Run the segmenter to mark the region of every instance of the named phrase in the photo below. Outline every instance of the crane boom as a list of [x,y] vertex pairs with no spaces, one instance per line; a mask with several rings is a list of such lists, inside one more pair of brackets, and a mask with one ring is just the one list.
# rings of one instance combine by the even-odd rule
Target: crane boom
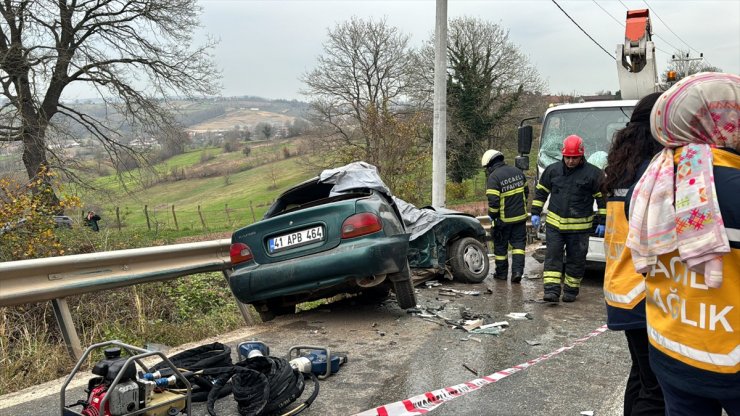
[[650,93],[659,91],[658,76],[655,58],[655,46],[651,39],[652,34],[648,8],[638,10],[628,10],[626,19],[624,44],[617,44],[616,62],[621,95],[623,99],[639,99]]

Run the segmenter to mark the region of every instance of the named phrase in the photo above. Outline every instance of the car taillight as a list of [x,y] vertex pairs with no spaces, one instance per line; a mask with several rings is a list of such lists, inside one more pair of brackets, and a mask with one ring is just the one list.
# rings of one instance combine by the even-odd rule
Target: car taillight
[[382,230],[382,223],[380,219],[377,215],[370,213],[360,213],[349,217],[343,222],[341,230],[341,238],[352,238],[376,232]]
[[246,244],[242,243],[233,243],[230,247],[230,257],[232,265],[234,265],[252,260],[253,259],[253,255],[250,248]]

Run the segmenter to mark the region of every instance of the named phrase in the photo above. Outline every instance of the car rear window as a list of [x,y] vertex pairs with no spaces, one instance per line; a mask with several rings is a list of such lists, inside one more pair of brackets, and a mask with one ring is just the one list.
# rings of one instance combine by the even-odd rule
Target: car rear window
[[287,191],[279,197],[267,211],[264,218],[271,218],[285,213],[340,200],[362,197],[370,195],[371,191],[365,188],[353,190],[351,193],[347,193],[330,197],[330,193],[333,185],[317,182],[313,183],[303,184]]

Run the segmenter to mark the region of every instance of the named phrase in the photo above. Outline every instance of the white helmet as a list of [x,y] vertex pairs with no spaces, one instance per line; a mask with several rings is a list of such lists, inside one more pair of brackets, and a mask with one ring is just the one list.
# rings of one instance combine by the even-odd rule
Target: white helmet
[[488,166],[494,159],[499,158],[499,157],[503,159],[504,157],[503,153],[497,150],[492,149],[488,149],[483,155],[481,161],[481,166],[484,167]]

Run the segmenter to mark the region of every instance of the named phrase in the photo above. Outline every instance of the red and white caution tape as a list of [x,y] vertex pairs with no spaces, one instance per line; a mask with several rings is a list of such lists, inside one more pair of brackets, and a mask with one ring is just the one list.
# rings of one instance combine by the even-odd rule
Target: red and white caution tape
[[571,345],[562,347],[552,352],[507,369],[460,384],[428,392],[400,401],[388,404],[356,414],[355,416],[413,416],[425,414],[446,402],[481,388],[486,385],[494,383],[508,376],[528,368],[563,352],[569,350],[606,331],[607,327],[603,325],[585,336],[574,341]]

